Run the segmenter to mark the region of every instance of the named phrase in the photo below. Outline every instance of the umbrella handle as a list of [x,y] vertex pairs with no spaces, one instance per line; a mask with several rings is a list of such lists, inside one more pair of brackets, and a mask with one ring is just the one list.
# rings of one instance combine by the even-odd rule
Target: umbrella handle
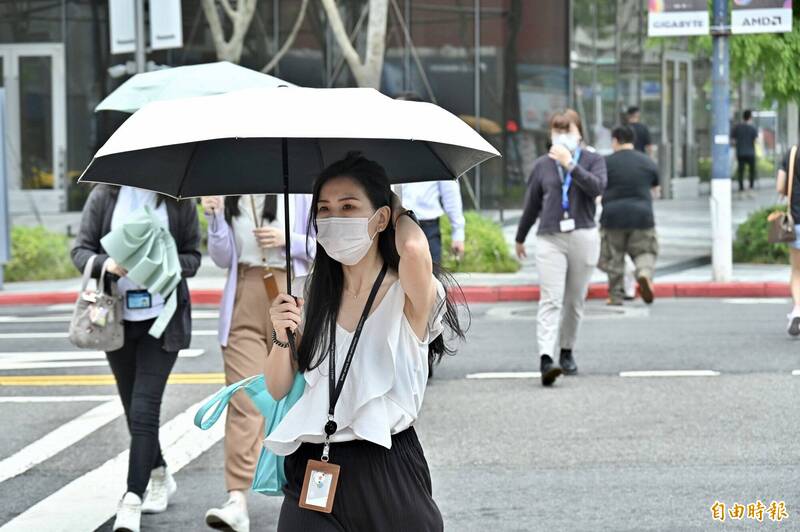
[[[288,149],[288,138],[282,138],[282,165],[284,192],[284,217],[286,270],[287,282],[287,294],[292,297],[292,269],[291,246],[291,240],[289,186]],[[294,333],[287,329],[287,336],[290,347],[290,351],[293,359],[297,361],[297,356],[296,341]]]

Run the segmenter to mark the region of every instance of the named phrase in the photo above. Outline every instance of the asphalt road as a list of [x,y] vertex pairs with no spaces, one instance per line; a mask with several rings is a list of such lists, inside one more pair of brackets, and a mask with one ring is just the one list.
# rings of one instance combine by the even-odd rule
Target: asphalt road
[[[800,529],[800,450],[799,446],[800,346],[783,332],[787,302],[779,300],[664,300],[649,308],[633,304],[620,312],[592,302],[575,353],[581,375],[559,380],[554,388],[544,389],[527,373],[538,370],[535,354],[535,304],[473,305],[472,328],[458,356],[443,361],[428,389],[423,413],[417,425],[432,472],[435,495],[450,531],[608,530]],[[0,530],[108,530],[124,482],[127,433],[103,359],[75,351],[60,334],[66,330],[69,308],[0,308]],[[168,460],[184,466],[176,476],[180,488],[168,512],[143,518],[143,530],[202,530],[205,509],[224,501],[221,433],[195,430],[187,419],[193,405],[218,389],[222,366],[214,332],[217,323],[212,309],[198,309],[192,351],[179,359],[173,374],[184,382],[168,385],[162,416],[162,441],[169,440]],[[747,518],[714,523],[710,507],[716,502],[748,504],[761,500],[767,508],[772,501],[784,501],[789,516],[778,525],[764,512],[763,523]],[[274,530],[281,499],[250,495],[252,530]],[[659,372],[674,370],[696,372],[674,377]],[[95,523],[79,529],[75,523]]]

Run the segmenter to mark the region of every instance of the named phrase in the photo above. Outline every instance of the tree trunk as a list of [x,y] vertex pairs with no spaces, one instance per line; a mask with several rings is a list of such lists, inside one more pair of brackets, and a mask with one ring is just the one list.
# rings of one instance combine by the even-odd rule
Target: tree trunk
[[302,0],[302,4],[299,12],[291,32],[280,49],[276,53],[265,67],[262,68],[261,72],[268,73],[274,69],[278,64],[282,57],[286,54],[293,44],[295,39],[301,28],[304,20],[309,0]]
[[257,0],[238,0],[234,10],[229,0],[219,0],[222,10],[230,20],[233,28],[230,38],[226,39],[216,0],[202,0],[202,5],[212,36],[218,60],[227,61],[238,64],[241,59],[244,40],[256,9]]
[[367,30],[367,41],[364,61],[362,61],[357,51],[350,41],[335,0],[321,0],[329,22],[329,26],[359,86],[379,89],[380,85],[384,59],[388,14],[389,0],[369,0],[369,18]]

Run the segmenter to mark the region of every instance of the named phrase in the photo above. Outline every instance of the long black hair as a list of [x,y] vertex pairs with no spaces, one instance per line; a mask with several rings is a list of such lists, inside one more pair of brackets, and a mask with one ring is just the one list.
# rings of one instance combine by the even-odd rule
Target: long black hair
[[[232,196],[226,196],[224,199],[224,215],[226,222],[231,226],[233,218],[238,217],[241,213],[239,205],[240,195],[236,195]],[[267,220],[270,223],[275,220],[277,211],[277,196],[273,194],[266,195],[262,212],[262,218]]]
[[[298,367],[301,372],[318,367],[327,358],[331,324],[335,322],[341,302],[344,280],[342,265],[327,254],[322,246],[318,245],[307,283],[303,337],[298,349]],[[378,163],[367,159],[357,152],[350,152],[344,159],[332,164],[321,173],[314,182],[312,204],[307,234],[311,234],[312,226],[316,231],[317,207],[323,185],[335,177],[346,176],[355,180],[364,190],[371,204],[376,210],[385,206],[391,207],[392,192],[386,172]],[[434,262],[433,275],[444,285],[447,295],[440,304],[446,306],[443,323],[453,336],[463,340],[467,330],[461,326],[458,313],[458,306],[466,305],[462,289],[450,274]],[[400,258],[396,248],[394,227],[390,224],[378,236],[378,252],[391,269],[398,271]],[[455,351],[446,344],[442,334],[429,342],[429,363],[438,363],[445,354],[454,355]]]

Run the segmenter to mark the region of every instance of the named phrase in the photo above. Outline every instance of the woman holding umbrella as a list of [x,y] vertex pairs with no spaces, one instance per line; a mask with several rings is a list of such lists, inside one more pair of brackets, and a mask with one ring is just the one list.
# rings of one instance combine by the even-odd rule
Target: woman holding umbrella
[[[219,340],[222,347],[226,385],[263,372],[263,364],[272,345],[272,326],[268,312],[278,291],[286,292],[286,282],[284,216],[290,219],[293,273],[301,277],[306,274],[316,246],[313,239],[306,239],[311,201],[310,195],[291,195],[290,213],[285,213],[282,195],[243,196],[203,196],[202,203],[208,222],[208,248],[211,259],[220,267],[228,269],[228,277],[221,303],[219,326]],[[264,419],[245,394],[237,394],[230,401],[226,418],[225,439],[225,480],[229,498],[222,507],[210,509],[206,515],[206,523],[213,528],[227,527],[238,532],[249,531],[249,518],[245,495],[251,485],[264,434]],[[270,285],[275,292],[269,295]]]
[[[279,531],[408,531],[442,531],[442,517],[432,497],[429,469],[413,426],[421,408],[427,380],[429,351],[439,358],[448,351],[441,336],[446,328],[464,338],[453,301],[445,296],[447,278],[433,267],[427,240],[412,212],[403,209],[397,196],[392,194],[385,170],[376,163],[353,153],[324,170],[315,182],[310,225],[317,230],[318,248],[302,301],[282,293],[271,309],[274,344],[264,368],[268,389],[275,399],[285,396],[299,371],[307,381],[303,395],[264,443],[277,454],[286,456],[285,468],[287,483],[278,527]],[[297,334],[297,359],[292,358],[287,330]]]

